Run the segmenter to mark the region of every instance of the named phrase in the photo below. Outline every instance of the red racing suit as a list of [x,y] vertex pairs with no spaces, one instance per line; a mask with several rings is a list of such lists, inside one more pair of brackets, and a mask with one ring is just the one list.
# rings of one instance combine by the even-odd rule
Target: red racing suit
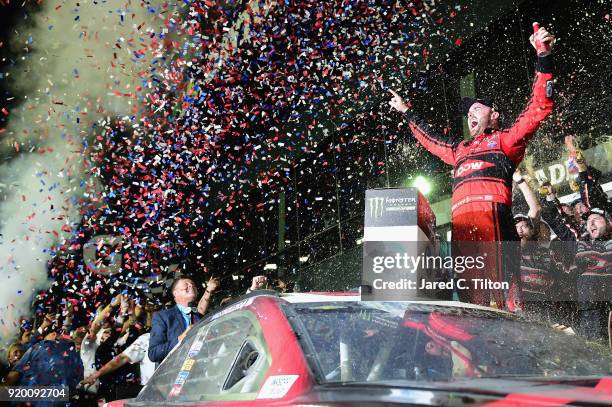
[[[453,255],[486,255],[484,269],[468,269],[462,274],[465,279],[485,278],[494,281],[514,281],[514,289],[519,290],[518,269],[520,262],[519,245],[492,243],[518,241],[511,212],[512,198],[512,175],[524,156],[528,141],[533,137],[539,125],[553,109],[552,56],[539,57],[530,101],[510,128],[499,130],[490,129],[470,140],[460,140],[433,130],[424,120],[410,112],[406,113],[410,129],[419,142],[429,151],[453,167],[452,223]],[[492,299],[498,307],[503,307],[503,290],[478,289],[474,284],[471,289],[459,293],[462,300],[490,306]],[[466,244],[459,244],[455,242],[473,242]]]

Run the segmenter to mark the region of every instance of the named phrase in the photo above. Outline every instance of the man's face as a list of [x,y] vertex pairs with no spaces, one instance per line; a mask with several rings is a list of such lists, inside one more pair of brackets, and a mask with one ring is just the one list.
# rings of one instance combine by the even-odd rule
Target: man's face
[[181,279],[174,288],[173,295],[176,303],[187,303],[191,302],[195,300],[197,294],[195,285],[193,281],[189,279]]
[[469,131],[471,136],[473,137],[483,133],[487,128],[492,127],[493,122],[499,115],[498,113],[493,111],[490,107],[484,105],[478,102],[476,102],[470,107],[467,115]]
[[578,222],[579,223],[583,223],[583,220],[581,216],[589,210],[587,206],[583,203],[579,202],[574,205],[574,213],[575,217]]
[[591,239],[603,238],[607,236],[608,228],[608,224],[605,218],[598,214],[591,214],[587,220],[587,231]]
[[532,239],[534,234],[532,226],[527,222],[527,221],[523,220],[516,224],[516,230],[521,240],[530,240]]
[[23,349],[19,348],[16,348],[12,349],[8,359],[10,365],[12,366],[14,365],[20,360],[24,353]]
[[20,342],[25,345],[26,344],[31,340],[32,335],[32,331],[30,330],[26,330],[22,333]]

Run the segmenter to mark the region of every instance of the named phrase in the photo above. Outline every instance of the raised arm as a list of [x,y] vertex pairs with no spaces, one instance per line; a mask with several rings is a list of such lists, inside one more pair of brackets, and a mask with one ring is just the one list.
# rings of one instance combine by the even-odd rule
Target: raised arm
[[129,362],[128,358],[123,352],[103,366],[98,370],[91,374],[86,378],[81,381],[81,384],[88,385],[92,385],[100,378],[118,369]]
[[95,341],[97,334],[101,327],[103,323],[112,313],[115,307],[119,305],[121,301],[122,296],[123,295],[119,294],[113,298],[110,303],[101,310],[97,312],[91,324],[86,338],[90,341]]
[[531,96],[525,108],[510,128],[504,130],[501,139],[501,147],[505,154],[517,165],[522,160],[528,143],[535,133],[541,122],[553,111],[553,62],[551,52],[554,37],[544,28],[540,28],[530,38],[531,43],[538,53],[538,61]]
[[391,90],[393,97],[389,103],[391,107],[405,114],[408,121],[409,128],[421,145],[433,154],[437,156],[449,165],[454,165],[456,161],[455,158],[455,150],[459,142],[451,137],[433,129],[426,121],[415,114],[409,111],[409,106],[395,91]]
[[198,313],[204,315],[208,308],[212,294],[218,289],[220,283],[217,278],[211,277],[205,286],[205,290],[201,298],[198,303],[197,307]]
[[582,201],[590,208],[597,207],[605,209],[609,211],[612,210],[612,206],[600,183],[602,173],[594,167],[588,166],[582,151],[577,148],[574,143],[574,137],[571,135],[567,135],[564,140],[568,154],[567,168],[570,173],[577,173],[577,181],[580,194]]
[[579,238],[579,233],[572,223],[570,219],[564,214],[559,201],[556,196],[550,183],[546,183],[541,186],[541,191],[545,197],[543,204],[542,219],[547,222],[560,240],[565,241],[575,241]]
[[578,182],[579,180],[581,198],[586,205],[591,208],[598,207],[608,211],[612,210],[612,205],[602,187],[600,181],[602,174],[599,170],[589,166],[586,170],[579,173]]
[[542,209],[541,205],[535,193],[523,178],[521,173],[518,168],[513,175],[513,181],[514,181],[524,197],[529,209],[528,216],[532,221],[535,227],[540,221]]

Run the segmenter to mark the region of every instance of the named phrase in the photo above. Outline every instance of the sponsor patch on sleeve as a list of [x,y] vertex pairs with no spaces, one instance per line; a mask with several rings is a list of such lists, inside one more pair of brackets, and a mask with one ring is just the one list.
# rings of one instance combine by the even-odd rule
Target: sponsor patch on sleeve
[[548,98],[552,98],[554,94],[554,82],[551,80],[550,80],[546,82],[546,97]]

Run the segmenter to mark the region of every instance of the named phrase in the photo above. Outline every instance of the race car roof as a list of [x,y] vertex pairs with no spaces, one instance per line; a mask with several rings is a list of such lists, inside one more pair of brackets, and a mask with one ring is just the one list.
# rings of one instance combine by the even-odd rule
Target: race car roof
[[[302,303],[327,302],[350,302],[361,301],[359,293],[353,292],[310,292],[306,293],[284,293],[280,294],[280,297],[288,302],[297,304]],[[401,301],[407,303],[426,304],[430,305],[465,308],[486,310],[501,313],[508,314],[508,312],[499,309],[473,304],[456,301]]]

